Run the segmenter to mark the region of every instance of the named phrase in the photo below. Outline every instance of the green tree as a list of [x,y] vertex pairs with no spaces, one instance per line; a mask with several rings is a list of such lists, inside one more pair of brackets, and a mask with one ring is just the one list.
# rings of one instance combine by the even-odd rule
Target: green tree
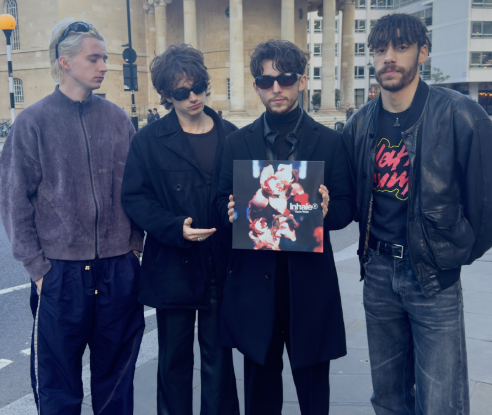
[[313,107],[317,105],[319,107],[321,104],[321,94],[319,93],[314,93],[312,97],[312,103]]
[[446,80],[450,78],[450,76],[448,75],[444,75],[443,71],[439,68],[433,68],[432,71],[431,78],[434,82],[435,85],[441,85],[445,84]]

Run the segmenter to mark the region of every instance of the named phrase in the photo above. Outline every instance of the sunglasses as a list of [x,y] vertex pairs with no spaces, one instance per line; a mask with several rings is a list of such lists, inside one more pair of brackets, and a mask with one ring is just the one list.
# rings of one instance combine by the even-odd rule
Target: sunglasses
[[255,83],[258,88],[263,89],[270,89],[273,85],[276,80],[280,86],[285,87],[289,87],[295,84],[302,75],[294,73],[283,73],[275,77],[266,75],[262,75],[255,78]]
[[65,40],[72,31],[77,32],[89,32],[90,28],[93,25],[88,23],[82,22],[74,22],[67,27],[58,41],[55,48],[56,50],[56,59],[60,58],[59,57],[58,48],[59,44]]
[[208,86],[208,85],[207,81],[202,81],[197,83],[190,88],[188,88],[182,87],[171,93],[172,97],[177,101],[182,101],[188,99],[192,90],[195,95],[197,95],[201,94],[207,90]]

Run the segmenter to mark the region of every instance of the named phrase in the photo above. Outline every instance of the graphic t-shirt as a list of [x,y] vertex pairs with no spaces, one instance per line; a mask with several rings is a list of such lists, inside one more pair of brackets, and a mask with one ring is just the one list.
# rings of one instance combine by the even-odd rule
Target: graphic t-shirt
[[371,228],[371,233],[376,239],[393,244],[407,246],[406,230],[409,187],[410,162],[402,136],[402,127],[394,127],[397,118],[401,126],[406,118],[409,109],[401,113],[390,113],[381,108],[376,146],[375,168],[373,186],[373,210]]

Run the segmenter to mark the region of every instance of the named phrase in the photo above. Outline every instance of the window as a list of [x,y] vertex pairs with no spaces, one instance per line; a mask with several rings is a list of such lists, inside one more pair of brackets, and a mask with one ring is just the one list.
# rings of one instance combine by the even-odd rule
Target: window
[[339,21],[337,18],[335,21],[335,32],[338,33],[339,31]]
[[307,79],[310,80],[310,65],[308,65],[307,70]]
[[370,30],[372,30],[372,29],[376,23],[378,21],[376,20],[370,20]]
[[17,78],[14,78],[14,91],[15,103],[24,103],[23,83],[21,79]]
[[366,31],[366,21],[364,20],[355,20],[355,32],[358,33],[365,33]]
[[363,66],[355,66],[354,69],[354,75],[355,79],[360,79],[365,77],[365,67]]
[[307,32],[310,33],[310,22],[311,24],[310,20],[307,20]]
[[492,52],[472,52],[471,57],[471,67],[491,68],[492,66]]
[[365,54],[365,44],[363,43],[355,43],[355,56],[364,56]]
[[428,26],[432,25],[433,21],[433,8],[432,7],[425,9],[415,13],[410,14],[420,19],[426,26]]
[[230,88],[230,78],[227,78],[226,90],[227,100],[230,100],[231,99]]
[[394,0],[370,0],[371,8],[376,9],[393,9],[394,5]]
[[335,80],[338,80],[338,66],[335,66]]
[[335,56],[338,56],[338,45],[340,44],[336,43],[335,44]]
[[431,58],[428,58],[426,62],[422,64],[421,64],[419,69],[420,75],[423,80],[427,80],[431,79]]
[[374,66],[370,66],[369,69],[369,76],[371,77],[375,77],[375,70]]
[[357,108],[361,107],[364,103],[364,96],[365,90],[363,89],[355,89],[354,92],[354,99],[355,107]]
[[314,50],[314,56],[321,56],[322,54],[322,45],[319,43],[315,43],[313,48]]
[[471,36],[472,38],[485,37],[492,37],[492,22],[472,22],[472,29]]
[[317,67],[313,68],[313,79],[321,79],[321,69],[320,67]]
[[20,50],[19,27],[17,5],[17,4],[16,0],[6,0],[6,13],[11,15],[15,18],[17,23],[16,27],[12,33],[11,38],[11,44],[12,50]]
[[472,7],[492,7],[492,0],[473,0],[472,3]]
[[359,0],[359,2],[356,7],[358,9],[365,9],[366,7],[366,0]]
[[314,33],[322,33],[322,20],[315,20],[314,23]]

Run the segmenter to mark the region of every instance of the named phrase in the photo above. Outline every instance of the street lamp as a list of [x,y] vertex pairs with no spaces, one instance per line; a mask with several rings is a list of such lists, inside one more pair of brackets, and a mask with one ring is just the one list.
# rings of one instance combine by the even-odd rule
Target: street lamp
[[6,37],[7,51],[8,66],[9,84],[10,97],[11,111],[11,120],[13,124],[15,117],[15,100],[14,91],[13,72],[12,65],[11,42],[11,35],[16,26],[16,19],[12,15],[6,14],[2,14],[0,17],[0,29],[3,30]]
[[367,99],[366,104],[369,100],[370,96],[370,79],[371,75],[370,72],[371,68],[373,68],[373,64],[369,61],[366,66],[367,66],[367,75],[368,81],[367,86],[368,84],[367,93]]

